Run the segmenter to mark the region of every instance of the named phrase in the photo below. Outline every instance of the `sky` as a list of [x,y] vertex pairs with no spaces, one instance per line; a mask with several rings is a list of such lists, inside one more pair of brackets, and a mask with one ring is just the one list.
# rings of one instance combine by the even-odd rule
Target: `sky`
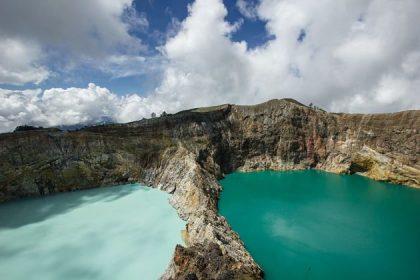
[[105,118],[117,122],[127,122],[149,117],[153,111],[158,114],[164,111],[170,113],[189,108],[227,103],[240,104],[256,104],[275,98],[293,98],[305,104],[311,103],[328,111],[359,113],[389,112],[420,108],[420,1],[416,0],[224,0],[75,0],[71,1],[61,0],[0,0],[0,132],[12,131],[18,125],[52,126],[97,123]]

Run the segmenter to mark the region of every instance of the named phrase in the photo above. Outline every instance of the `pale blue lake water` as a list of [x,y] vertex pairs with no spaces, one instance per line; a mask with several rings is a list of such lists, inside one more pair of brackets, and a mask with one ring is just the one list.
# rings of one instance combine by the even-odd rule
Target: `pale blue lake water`
[[112,187],[66,193],[36,198],[26,199],[0,204],[0,279],[9,280],[21,280],[25,279],[48,280],[90,279],[94,280],[137,279],[158,279],[165,270],[172,256],[176,244],[182,244],[180,232],[186,224],[177,216],[176,211],[168,204],[169,195],[161,191],[138,185],[125,185]]

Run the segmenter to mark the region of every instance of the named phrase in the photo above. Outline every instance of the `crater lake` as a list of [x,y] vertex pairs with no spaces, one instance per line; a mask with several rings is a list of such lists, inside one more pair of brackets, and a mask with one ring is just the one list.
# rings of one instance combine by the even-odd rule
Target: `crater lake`
[[223,189],[219,203],[219,210],[236,232],[238,232],[246,247],[265,273],[265,280],[290,279],[420,279],[420,190],[412,188],[375,181],[358,175],[339,175],[312,170],[280,172],[269,171],[246,173],[238,172],[228,175],[220,181]]

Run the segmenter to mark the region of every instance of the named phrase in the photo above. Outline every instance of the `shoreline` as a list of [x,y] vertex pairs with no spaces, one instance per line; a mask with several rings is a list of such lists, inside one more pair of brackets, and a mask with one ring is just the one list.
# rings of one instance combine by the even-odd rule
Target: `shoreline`
[[187,225],[183,234],[187,246],[177,246],[170,264],[161,279],[263,279],[263,272],[253,259],[238,236],[217,210],[221,188],[218,181],[223,175],[236,171],[317,169],[334,173],[359,173],[372,179],[420,188],[420,164],[418,160],[420,136],[420,111],[410,111],[388,114],[336,114],[317,111],[289,100],[271,100],[261,104],[250,106],[231,105],[189,110],[172,115],[125,124],[112,124],[86,128],[72,132],[64,132],[50,129],[0,134],[0,201],[101,186],[132,183],[138,183],[157,188],[171,194],[170,203]]

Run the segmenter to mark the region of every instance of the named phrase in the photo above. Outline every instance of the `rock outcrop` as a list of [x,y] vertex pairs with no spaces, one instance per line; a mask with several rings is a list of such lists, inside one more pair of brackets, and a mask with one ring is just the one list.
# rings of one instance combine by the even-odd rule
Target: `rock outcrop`
[[419,142],[420,111],[411,111],[389,114],[335,114],[312,109],[292,100],[272,100],[265,103],[253,106],[224,105],[215,107],[194,109],[158,118],[125,124],[105,125],[85,128],[78,131],[65,132],[54,129],[25,130],[13,133],[0,134],[0,201],[23,197],[131,182],[138,182],[159,188],[172,194],[169,201],[187,223],[183,236],[186,247],[177,246],[172,261],[161,279],[263,279],[263,272],[247,251],[239,237],[218,213],[217,204],[221,189],[217,182],[224,174],[237,170],[280,170],[314,168],[337,173],[357,173],[376,179],[420,188]]

